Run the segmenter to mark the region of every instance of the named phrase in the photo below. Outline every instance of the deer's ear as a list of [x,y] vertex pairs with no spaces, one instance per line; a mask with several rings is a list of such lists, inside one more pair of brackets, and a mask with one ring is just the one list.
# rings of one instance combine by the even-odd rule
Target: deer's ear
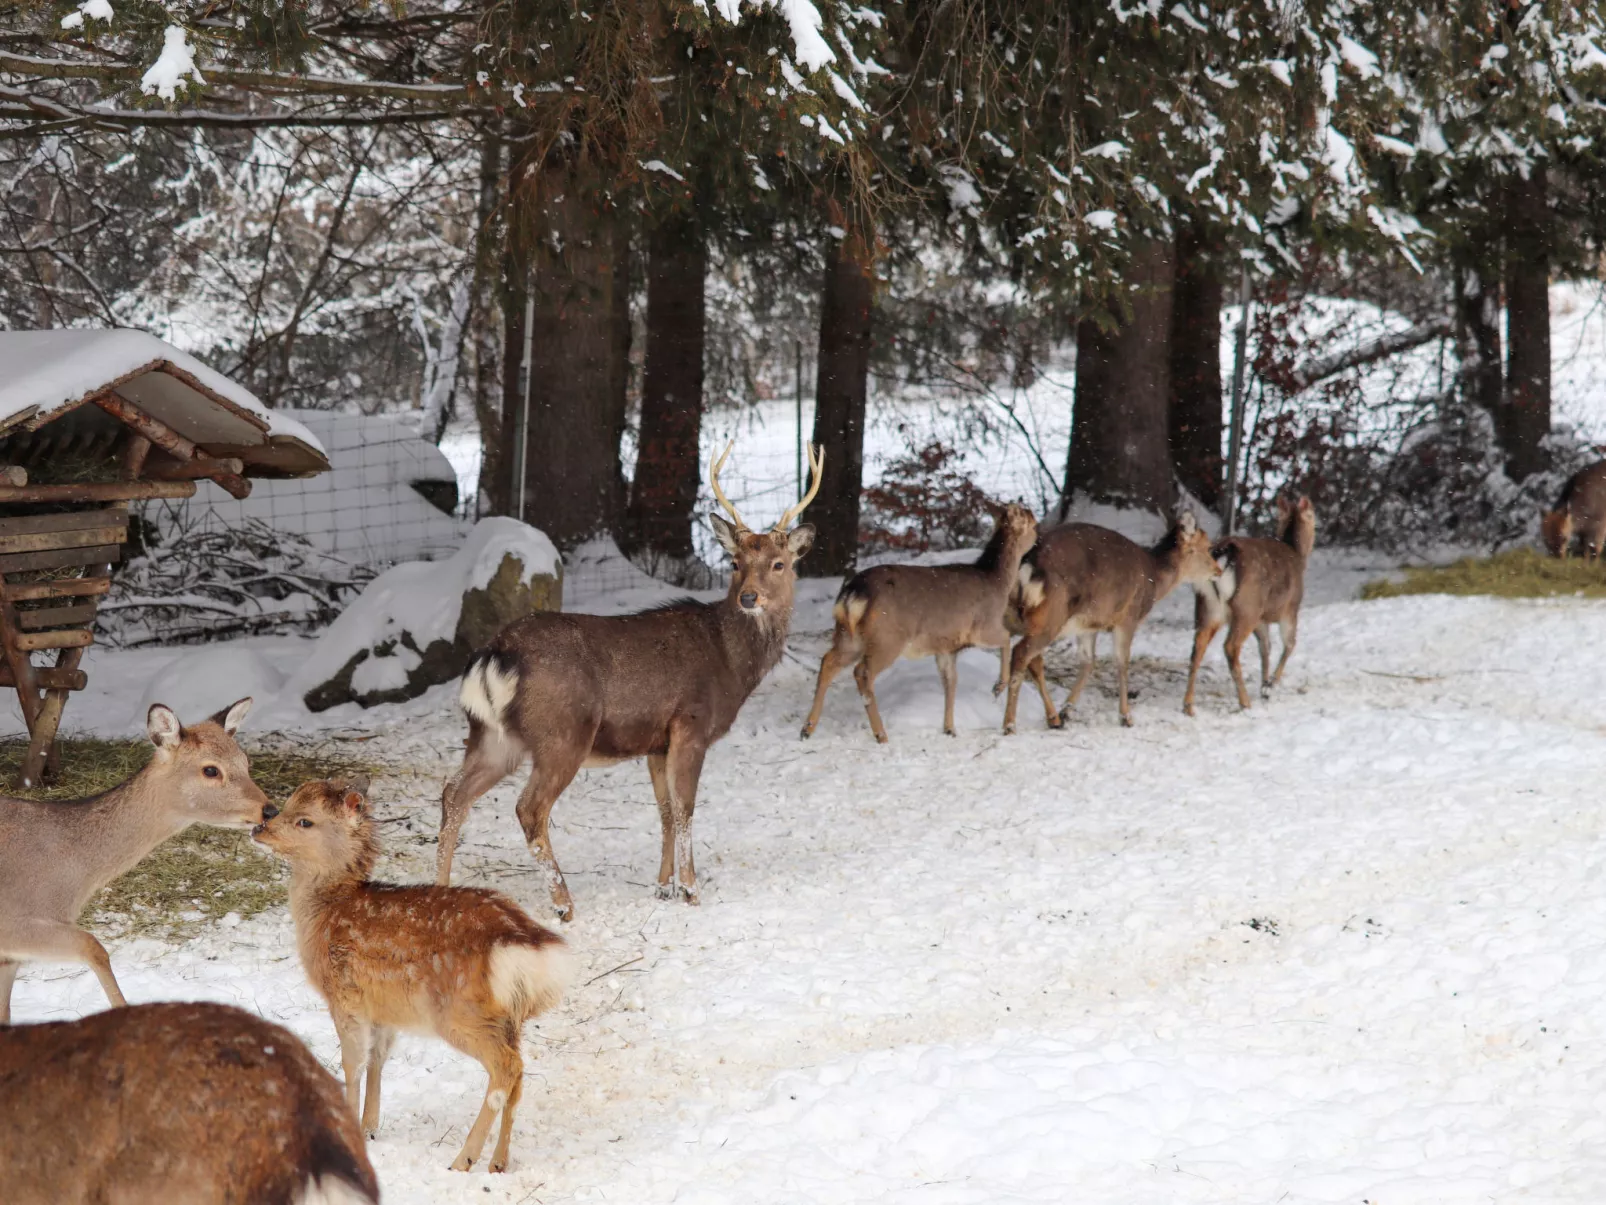
[[246,697],[235,702],[227,708],[220,711],[210,718],[221,726],[228,735],[233,736],[248,714],[253,704],[253,697]]
[[809,524],[803,524],[791,530],[787,535],[787,545],[794,558],[800,558],[808,552],[813,544],[815,536],[815,528]]
[[163,704],[154,704],[148,709],[147,720],[147,734],[154,746],[161,751],[171,751],[177,747],[182,737],[182,727],[175,713]]
[[339,782],[335,784],[340,792],[340,804],[342,812],[348,820],[354,820],[361,817],[367,806],[368,779],[365,775],[348,782]]
[[1311,511],[1312,505],[1308,496],[1301,496],[1298,501],[1298,510],[1302,513],[1307,513]]
[[731,557],[736,557],[740,549],[739,534],[733,524],[718,514],[710,516],[711,525],[720,544]]
[[1292,508],[1286,496],[1284,495],[1278,495],[1275,503],[1277,514],[1281,517],[1285,517],[1289,515]]

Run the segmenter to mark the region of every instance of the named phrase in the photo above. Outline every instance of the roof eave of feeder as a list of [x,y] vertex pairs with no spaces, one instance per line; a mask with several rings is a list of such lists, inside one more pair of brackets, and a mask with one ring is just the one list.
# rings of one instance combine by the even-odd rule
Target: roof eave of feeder
[[241,459],[247,477],[307,477],[329,470],[328,456],[317,437],[301,423],[262,404],[250,391],[173,346],[144,332],[124,329],[65,329],[36,331],[0,331],[0,436],[22,425],[35,430],[99,395],[114,392],[189,440],[208,456]]

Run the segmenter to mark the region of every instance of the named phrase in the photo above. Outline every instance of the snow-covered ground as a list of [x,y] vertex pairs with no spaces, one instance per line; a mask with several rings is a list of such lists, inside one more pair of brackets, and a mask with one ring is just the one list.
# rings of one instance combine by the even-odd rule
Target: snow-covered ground
[[[642,766],[585,771],[554,812],[555,841],[578,905],[568,936],[584,969],[565,1004],[525,1032],[530,1074],[507,1176],[446,1170],[484,1090],[480,1067],[432,1039],[404,1038],[387,1071],[384,1123],[372,1150],[388,1202],[1134,1202],[1444,1202],[1606,1201],[1606,806],[1599,785],[1606,735],[1598,704],[1606,604],[1421,597],[1351,602],[1361,562],[1322,560],[1287,683],[1275,700],[1239,715],[1214,649],[1195,721],[1179,715],[1190,600],[1169,598],[1137,639],[1135,729],[1119,729],[1106,671],[1066,731],[1048,732],[1028,697],[1020,736],[1000,737],[990,654],[963,658],[958,738],[941,736],[938,678],[930,662],[898,664],[878,689],[893,743],[874,746],[850,682],[838,682],[814,740],[799,742],[835,583],[806,582],[790,655],[755,695],[705,770],[696,825],[704,903],[696,909],[653,898],[659,823]],[[279,909],[175,946],[145,939],[114,943],[111,955],[130,1000],[205,998],[235,1002],[292,1027],[334,1068],[334,1030],[296,963],[289,918]],[[463,729],[444,687],[404,707],[326,712],[327,735],[393,767],[375,786],[394,878],[430,877],[441,779],[456,765]],[[511,813],[517,778],[481,801],[464,832],[459,881],[495,884],[541,915],[545,901]],[[94,653],[90,690],[67,713],[121,728],[174,650]],[[70,967],[28,967],[14,993],[19,1021],[76,1016],[105,1006],[93,976]],[[261,657],[287,667],[305,642],[256,642]]]

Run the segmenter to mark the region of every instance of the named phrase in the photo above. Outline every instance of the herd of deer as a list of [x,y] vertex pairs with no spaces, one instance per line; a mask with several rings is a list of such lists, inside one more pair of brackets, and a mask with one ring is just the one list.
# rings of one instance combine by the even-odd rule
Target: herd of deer
[[[556,801],[582,767],[645,757],[663,826],[658,892],[698,902],[691,823],[704,758],[784,652],[793,609],[797,562],[811,547],[813,528],[793,525],[819,490],[824,456],[810,451],[812,489],[767,532],[749,529],[718,484],[729,446],[712,467],[716,536],[734,564],[728,594],[715,604],[686,600],[622,618],[536,612],[510,625],[470,662],[459,695],[469,726],[464,762],[444,788],[435,885],[398,886],[370,880],[378,850],[366,781],[309,781],[277,808],[256,784],[234,735],[250,706],[249,698],[190,728],[159,704],[146,719],[154,754],[142,772],[102,796],[66,804],[0,799],[0,1189],[7,1202],[377,1201],[377,1184],[362,1141],[379,1126],[381,1073],[397,1030],[431,1032],[485,1065],[490,1086],[452,1168],[467,1169],[480,1159],[493,1119],[502,1118],[489,1170],[503,1171],[522,1083],[521,1026],[559,1001],[572,973],[566,943],[498,892],[448,885],[459,831],[473,802],[528,759],[533,765],[516,812],[560,918],[572,918],[573,903],[553,850],[547,821]],[[1019,688],[1030,672],[1052,727],[1060,727],[1086,684],[1098,633],[1114,633],[1122,723],[1131,724],[1127,673],[1134,633],[1159,599],[1184,581],[1196,589],[1196,632],[1184,708],[1192,715],[1198,665],[1220,628],[1241,706],[1250,706],[1238,656],[1251,633],[1260,643],[1263,692],[1278,683],[1291,651],[1316,522],[1308,501],[1279,505],[1278,538],[1211,541],[1186,512],[1152,551],[1104,528],[1073,523],[1042,531],[1026,508],[1002,507],[989,546],[973,565],[872,567],[848,580],[835,601],[835,629],[802,736],[814,733],[831,680],[851,665],[876,741],[887,740],[873,685],[895,658],[935,657],[945,693],[944,731],[953,734],[957,652],[969,647],[999,648],[1005,732],[1014,731]],[[291,866],[290,905],[301,963],[334,1019],[345,1079],[344,1093],[293,1034],[238,1009],[201,1003],[121,1007],[80,1021],[10,1026],[10,993],[21,961],[62,959],[89,965],[113,1006],[126,1004],[104,947],[75,922],[93,894],[172,835],[195,823],[246,828]],[[1055,709],[1045,681],[1043,652],[1063,635],[1077,637],[1085,661],[1063,709]],[[1270,673],[1269,626],[1281,627],[1283,658]]]

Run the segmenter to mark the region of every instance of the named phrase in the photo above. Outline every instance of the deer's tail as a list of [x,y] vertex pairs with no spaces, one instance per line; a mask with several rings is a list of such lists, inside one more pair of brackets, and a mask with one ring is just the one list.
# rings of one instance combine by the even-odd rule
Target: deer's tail
[[849,580],[840,591],[833,608],[833,617],[840,632],[846,634],[848,641],[856,646],[861,640],[860,626],[870,603],[868,586],[860,574]]
[[567,943],[553,934],[546,933],[541,940],[512,942],[496,946],[490,957],[490,980],[493,997],[511,1014],[522,1019],[535,1016],[555,1006],[574,979],[575,965]]
[[500,732],[505,729],[505,714],[516,695],[518,684],[518,664],[515,656],[507,651],[486,649],[474,654],[463,676],[459,696],[460,707],[469,717],[493,731]]

